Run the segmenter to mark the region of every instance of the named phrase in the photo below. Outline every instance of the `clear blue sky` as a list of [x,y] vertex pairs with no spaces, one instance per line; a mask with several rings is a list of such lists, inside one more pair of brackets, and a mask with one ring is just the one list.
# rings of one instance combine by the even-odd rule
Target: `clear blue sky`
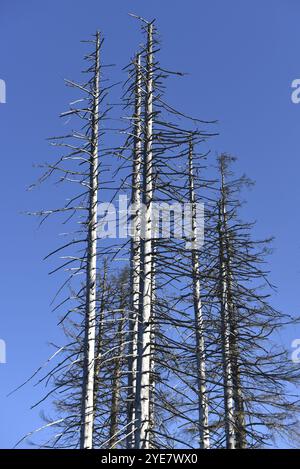
[[[41,396],[42,390],[30,385],[7,399],[6,394],[30,375],[51,352],[46,342],[59,341],[56,316],[51,313],[50,302],[59,280],[47,276],[51,264],[42,262],[43,255],[58,244],[59,226],[48,224],[38,231],[36,219],[24,216],[20,212],[54,204],[59,197],[55,190],[26,192],[26,187],[36,179],[38,172],[31,165],[52,159],[53,153],[45,140],[49,136],[63,133],[58,114],[65,109],[70,96],[63,83],[64,78],[78,78],[83,48],[79,41],[87,38],[99,28],[106,36],[105,61],[117,64],[113,72],[113,81],[122,79],[121,69],[129,61],[141,39],[138,23],[127,15],[130,11],[151,19],[156,16],[162,39],[161,61],[166,68],[190,72],[186,78],[171,80],[168,99],[187,113],[206,119],[218,119],[220,136],[211,143],[212,151],[228,151],[239,158],[238,169],[256,180],[256,186],[248,195],[247,215],[258,222],[256,231],[259,236],[275,235],[275,251],[271,260],[271,279],[279,288],[273,299],[275,306],[287,311],[300,312],[299,282],[300,278],[299,242],[300,105],[291,104],[291,80],[300,77],[300,2],[295,0],[152,0],[148,2],[137,0],[86,1],[62,0],[41,1],[37,0],[0,0],[0,77],[7,83],[7,103],[0,106],[1,190],[2,223],[1,236],[1,304],[0,337],[7,342],[7,364],[0,364],[0,448],[10,448],[26,433],[40,425],[39,409],[28,409]],[[286,343],[300,336],[300,330],[296,328],[278,338]]]

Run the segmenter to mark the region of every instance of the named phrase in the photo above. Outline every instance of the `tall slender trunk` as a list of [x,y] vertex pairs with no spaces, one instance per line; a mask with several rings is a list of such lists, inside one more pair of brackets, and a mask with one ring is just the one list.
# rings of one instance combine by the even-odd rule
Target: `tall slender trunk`
[[84,348],[83,382],[82,391],[81,424],[80,441],[80,445],[81,449],[91,449],[93,445],[94,402],[95,335],[96,323],[96,281],[97,259],[97,215],[98,193],[98,151],[99,129],[99,111],[100,65],[100,33],[97,31],[96,38],[94,84],[92,120],[91,124],[92,128],[92,136],[90,162],[89,214],[88,229],[87,266],[86,289],[86,302],[85,325]]
[[234,416],[233,387],[232,367],[230,353],[230,333],[229,310],[228,285],[228,279],[226,266],[225,251],[224,226],[224,218],[225,210],[223,194],[219,206],[219,224],[218,228],[219,242],[219,257],[220,279],[220,290],[221,312],[221,336],[222,348],[223,370],[224,403],[225,411],[225,424],[226,446],[229,449],[235,449],[236,445],[235,439]]
[[[247,447],[246,430],[244,406],[244,403],[239,365],[239,354],[238,333],[237,312],[232,297],[233,279],[231,265],[231,245],[227,225],[227,220],[226,207],[224,213],[224,223],[226,243],[227,270],[228,286],[229,310],[230,336],[230,352],[232,367],[233,394],[235,414],[236,447],[236,448],[243,449]],[[224,177],[221,182],[224,184]]]
[[137,353],[138,349],[137,340],[140,303],[141,249],[140,219],[141,215],[141,182],[142,160],[142,123],[141,119],[142,107],[142,93],[141,56],[137,53],[135,64],[135,102],[134,119],[133,123],[134,127],[134,146],[133,159],[132,182],[132,191],[131,202],[133,211],[132,216],[131,262],[131,289],[132,293],[131,308],[129,328],[130,343],[129,362],[128,389],[128,430],[127,447],[133,448],[135,444],[134,442],[136,419],[136,384],[137,362]]
[[199,415],[200,448],[209,449],[210,444],[209,440],[208,413],[208,400],[206,388],[206,378],[204,330],[202,310],[201,291],[201,286],[199,276],[199,256],[196,243],[198,234],[197,231],[197,216],[196,199],[194,179],[193,156],[193,145],[190,141],[189,154],[189,198],[191,206],[191,210],[192,218],[191,222],[192,246],[191,252],[192,258],[192,270],[193,292],[195,323],[195,334],[196,346],[198,391]]
[[143,201],[145,208],[145,212],[143,221],[144,225],[144,238],[142,244],[142,291],[141,306],[138,337],[139,359],[139,363],[136,400],[138,412],[137,417],[136,447],[140,448],[149,449],[150,443],[150,398],[151,350],[151,331],[152,287],[153,278],[152,263],[153,252],[152,233],[152,214],[153,192],[153,153],[152,149],[153,131],[153,24],[148,24],[148,31],[146,61],[145,108],[144,161],[143,190]]

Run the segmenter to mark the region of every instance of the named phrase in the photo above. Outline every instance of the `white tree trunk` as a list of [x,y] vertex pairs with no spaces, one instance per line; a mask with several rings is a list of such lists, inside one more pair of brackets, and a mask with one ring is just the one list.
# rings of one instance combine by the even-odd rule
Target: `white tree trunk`
[[228,294],[228,285],[227,272],[225,260],[224,224],[225,208],[223,194],[222,195],[222,199],[220,204],[219,223],[220,275],[221,299],[221,330],[222,352],[223,360],[224,390],[225,423],[226,445],[228,449],[235,449],[236,445],[235,440],[234,417],[233,384],[232,368],[230,352],[230,326]]
[[231,245],[228,230],[226,204],[226,198],[225,177],[223,173],[222,178],[222,185],[224,212],[223,217],[226,251],[227,263],[226,261],[228,289],[228,310],[230,333],[230,338],[229,342],[230,346],[230,356],[232,371],[233,399],[234,403],[235,432],[236,448],[243,449],[247,447],[245,414],[244,411],[244,403],[239,366],[239,355],[238,332],[237,312],[234,304],[232,298],[233,278],[231,264]]
[[86,294],[86,313],[85,322],[84,355],[83,383],[82,398],[81,423],[80,445],[81,449],[91,449],[93,446],[94,403],[95,352],[96,312],[96,285],[97,263],[97,216],[98,194],[98,168],[99,110],[100,65],[100,35],[97,31],[96,38],[95,67],[94,84],[94,95],[92,117],[92,139],[90,163],[90,180],[88,234],[87,263]]
[[141,57],[139,53],[136,57],[135,70],[136,68],[135,91],[134,132],[134,146],[132,178],[132,191],[131,202],[133,210],[132,216],[131,251],[131,282],[132,296],[130,322],[130,347],[129,368],[128,391],[128,431],[127,446],[132,449],[135,445],[134,441],[136,418],[136,387],[137,359],[138,345],[137,340],[140,305],[141,248],[140,218],[141,216],[141,182],[142,160],[142,123],[141,119],[142,105],[142,86],[141,63]]
[[200,448],[205,449],[209,449],[210,445],[210,439],[208,423],[208,416],[209,412],[208,405],[208,400],[206,386],[206,377],[204,329],[202,312],[201,287],[199,276],[199,257],[197,245],[197,240],[198,236],[196,199],[194,179],[193,156],[193,146],[191,141],[190,143],[189,154],[189,195],[191,206],[192,221],[191,225],[192,243],[192,248],[191,252],[192,256],[192,269],[193,291],[195,322],[195,334],[196,344],[198,383],[199,418]]
[[152,149],[153,129],[153,25],[149,23],[148,28],[146,75],[145,132],[144,172],[143,191],[143,200],[145,207],[144,224],[145,222],[142,255],[143,281],[141,307],[141,322],[139,326],[139,352],[140,358],[139,381],[137,388],[138,417],[136,437],[137,435],[136,447],[145,449],[149,449],[150,443],[150,398],[151,350],[151,321],[152,299],[152,284],[153,280],[152,263],[153,252],[152,233],[152,214],[153,192],[153,153]]

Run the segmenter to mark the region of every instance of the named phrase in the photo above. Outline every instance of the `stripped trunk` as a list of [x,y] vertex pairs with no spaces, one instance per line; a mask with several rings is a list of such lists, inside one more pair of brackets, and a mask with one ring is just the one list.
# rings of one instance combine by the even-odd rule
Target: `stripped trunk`
[[[230,353],[232,368],[233,394],[235,415],[236,448],[243,449],[247,447],[246,432],[244,408],[244,403],[239,366],[239,357],[238,334],[237,313],[236,308],[232,299],[232,283],[231,254],[231,250],[230,241],[227,224],[226,203],[225,197],[223,194],[224,202],[224,228],[226,244],[227,269],[228,287],[229,312],[230,334]],[[225,195],[224,175],[222,178],[222,191]]]
[[136,419],[136,404],[135,406],[136,390],[137,356],[137,344],[138,324],[140,304],[140,287],[141,265],[141,241],[140,232],[141,202],[141,180],[142,158],[142,123],[141,119],[142,105],[142,96],[141,57],[139,53],[136,57],[135,70],[136,68],[135,89],[135,107],[133,124],[134,126],[134,147],[133,160],[132,183],[132,191],[131,202],[133,211],[132,216],[131,262],[131,287],[132,295],[130,321],[129,325],[130,329],[129,333],[130,339],[129,367],[128,384],[128,430],[127,447],[133,448],[135,444],[134,442]]
[[153,254],[152,231],[153,176],[153,150],[152,152],[153,127],[153,25],[149,23],[148,30],[146,65],[145,106],[145,127],[144,144],[143,199],[145,210],[143,221],[143,237],[141,259],[143,284],[141,289],[142,293],[138,338],[139,358],[139,363],[137,387],[136,403],[138,409],[136,438],[135,447],[148,449],[150,445],[150,394],[151,354],[151,322],[152,300],[152,284],[153,280],[152,261]]
[[199,421],[200,443],[200,448],[208,450],[210,445],[209,440],[208,415],[208,401],[206,387],[205,345],[204,338],[204,330],[202,310],[201,292],[201,288],[199,276],[199,257],[197,245],[198,228],[197,227],[197,213],[195,188],[194,179],[193,156],[193,145],[190,141],[189,156],[189,196],[191,207],[191,213],[192,217],[191,224],[192,246],[191,250],[192,260],[192,271],[193,293],[195,320],[195,334],[196,344],[198,396],[199,408]]
[[100,35],[97,31],[96,38],[95,65],[93,91],[93,109],[91,121],[92,130],[91,143],[90,168],[89,205],[87,261],[86,294],[85,331],[84,341],[83,378],[82,395],[80,445],[81,449],[91,449],[93,445],[94,402],[95,353],[96,306],[96,280],[97,258],[97,215],[98,193],[98,151],[99,129],[99,91],[100,85]]
[[219,206],[219,222],[218,226],[219,244],[219,258],[220,280],[220,291],[221,313],[221,333],[223,372],[224,401],[225,415],[225,425],[226,447],[229,449],[235,449],[234,413],[233,390],[233,386],[232,367],[230,353],[230,334],[229,309],[228,286],[228,279],[226,267],[224,229],[224,220],[225,210],[223,194]]

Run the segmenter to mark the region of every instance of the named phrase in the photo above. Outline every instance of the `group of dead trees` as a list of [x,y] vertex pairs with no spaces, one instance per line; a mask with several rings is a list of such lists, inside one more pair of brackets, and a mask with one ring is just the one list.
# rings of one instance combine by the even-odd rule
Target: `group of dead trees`
[[[88,42],[91,49],[85,58],[88,63],[85,83],[66,81],[80,96],[62,116],[80,123],[79,129],[52,140],[52,144],[62,152],[55,163],[48,165],[40,182],[57,175],[57,182],[65,184],[68,197],[63,207],[37,212],[43,219],[58,214],[70,228],[65,242],[46,257],[58,256],[62,261],[52,272],[67,272],[56,298],[55,310],[60,310],[60,323],[66,338],[64,346],[58,346],[50,362],[52,366],[38,381],[47,383],[51,390],[41,400],[52,399],[55,409],[55,418],[45,417],[49,437],[42,446],[65,448],[246,448],[265,447],[275,436],[297,434],[298,399],[291,394],[300,376],[285,350],[275,343],[276,332],[296,319],[276,310],[268,303],[272,288],[265,269],[265,257],[269,251],[270,239],[259,241],[253,238],[253,224],[240,220],[241,190],[251,182],[245,177],[236,177],[230,168],[235,159],[224,153],[217,158],[217,173],[207,147],[215,132],[215,123],[192,118],[173,108],[164,98],[166,78],[181,74],[163,69],[157,60],[159,48],[155,23],[139,19],[146,40],[125,70],[127,77],[122,98],[123,113],[118,130],[110,129],[108,124],[115,105],[108,105],[112,85],[105,86],[106,69],[102,60],[103,38],[99,32]],[[99,235],[99,225],[111,224],[109,207],[99,220],[99,203],[115,201],[119,193],[128,194],[131,202],[128,218],[130,236],[126,239],[106,239]],[[175,235],[183,218],[180,210],[184,205],[189,228],[182,237]],[[200,201],[205,205],[202,222],[199,217]],[[201,243],[204,224],[206,237]],[[169,220],[161,216],[169,211]]]

